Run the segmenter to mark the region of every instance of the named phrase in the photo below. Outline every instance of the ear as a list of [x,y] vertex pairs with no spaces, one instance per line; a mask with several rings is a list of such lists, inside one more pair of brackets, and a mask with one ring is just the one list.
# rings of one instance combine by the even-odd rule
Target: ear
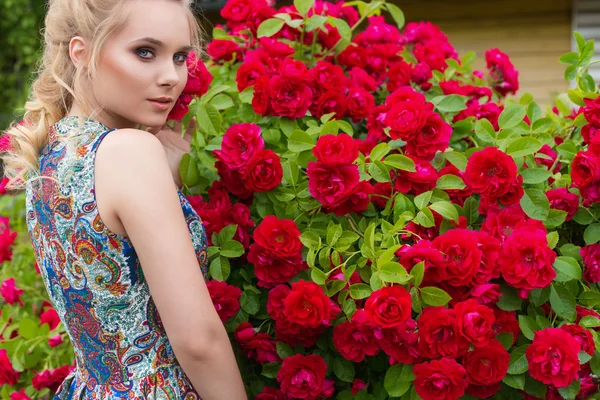
[[73,63],[77,69],[84,67],[87,60],[87,45],[86,40],[79,36],[75,36],[70,40],[69,45],[69,54],[71,59]]

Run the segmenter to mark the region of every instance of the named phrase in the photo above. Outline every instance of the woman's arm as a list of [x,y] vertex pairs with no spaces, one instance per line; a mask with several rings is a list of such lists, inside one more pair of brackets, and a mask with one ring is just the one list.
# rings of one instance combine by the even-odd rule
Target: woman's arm
[[226,331],[214,308],[198,263],[166,156],[160,141],[150,133],[141,130],[126,129],[113,132],[105,137],[96,154],[96,195],[103,212],[112,213],[120,220],[138,255],[153,298],[176,356],[190,380],[202,398],[206,400],[247,399],[237,364]]

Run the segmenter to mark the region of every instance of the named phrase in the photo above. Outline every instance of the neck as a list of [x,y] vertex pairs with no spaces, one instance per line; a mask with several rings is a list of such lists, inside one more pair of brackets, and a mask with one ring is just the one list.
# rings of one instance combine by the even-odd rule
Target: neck
[[71,108],[67,115],[68,116],[81,116],[89,118],[97,121],[106,126],[110,128],[120,129],[129,128],[137,128],[139,125],[120,116],[110,112],[107,110],[102,110],[96,114],[91,115],[91,114],[84,112],[83,108],[77,103],[73,103]]

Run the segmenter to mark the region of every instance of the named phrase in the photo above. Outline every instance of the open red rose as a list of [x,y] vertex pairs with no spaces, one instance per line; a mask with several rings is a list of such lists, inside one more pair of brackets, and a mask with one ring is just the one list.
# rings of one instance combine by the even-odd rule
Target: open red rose
[[575,157],[571,166],[571,174],[573,181],[573,185],[578,188],[584,188],[596,183],[600,180],[600,158],[589,152],[579,152]]
[[507,373],[510,359],[510,355],[498,340],[492,340],[484,347],[477,347],[465,354],[463,358],[462,363],[466,370],[467,374],[467,379],[470,384],[479,385],[491,385],[501,382],[504,377]]
[[331,321],[340,311],[330,298],[326,296],[322,288],[314,282],[299,281],[292,283],[292,289],[283,302],[285,315],[290,322],[299,324],[304,327],[311,328],[316,328],[323,325],[331,325]]
[[50,389],[50,391],[55,392],[70,372],[74,370],[74,366],[70,365],[64,365],[64,366],[57,368],[53,370],[45,370],[41,372],[36,372],[32,380],[32,386],[38,391],[42,390],[46,388]]
[[327,366],[323,358],[317,355],[305,356],[298,354],[283,359],[282,366],[277,375],[277,380],[281,385],[281,390],[287,395],[292,398],[313,400],[321,398],[327,398],[333,396],[333,386],[334,382],[326,379]]
[[340,134],[336,135],[330,134],[326,134],[318,138],[316,145],[312,150],[313,153],[317,159],[322,165],[331,166],[342,166],[351,164],[357,159],[359,154],[358,145],[352,137],[346,134]]
[[411,297],[407,290],[400,286],[384,287],[371,293],[365,304],[365,311],[367,320],[380,327],[389,328],[403,324],[410,318],[412,302]]
[[268,333],[256,333],[251,324],[247,322],[242,322],[236,329],[234,335],[240,346],[243,352],[247,357],[256,361],[261,364],[275,362],[281,360],[277,353],[275,340]]
[[381,329],[381,335],[380,344],[381,348],[389,357],[389,361],[391,365],[398,363],[407,364],[413,364],[422,360],[421,354],[418,345],[418,335],[416,331],[417,323],[412,319],[408,319],[404,324],[390,328],[385,328]]
[[465,369],[453,359],[443,358],[440,360],[434,360],[428,363],[416,364],[413,371],[416,377],[414,383],[417,394],[424,400],[456,400],[462,397],[468,384],[465,377],[466,373]]
[[576,324],[563,324],[560,328],[571,335],[580,345],[581,350],[587,353],[591,356],[593,356],[595,349],[595,345],[593,337],[591,332],[580,325]]
[[273,215],[267,215],[254,231],[254,238],[255,242],[274,256],[283,257],[296,257],[301,251],[303,246],[299,239],[300,232],[296,224],[293,220],[285,219],[280,219]]
[[368,322],[364,310],[357,310],[353,316],[351,321],[345,321],[335,327],[333,333],[333,342],[335,347],[345,359],[355,362],[363,362],[365,355],[372,356],[378,353],[380,349],[378,341],[375,335],[375,326]]
[[225,163],[230,169],[243,169],[256,152],[263,149],[264,145],[264,141],[261,135],[261,129],[256,125],[251,123],[233,124],[226,132],[222,140],[221,150],[215,150],[214,153],[217,158]]
[[419,348],[423,357],[430,358],[437,358],[442,357],[455,358],[465,354],[469,347],[469,342],[460,334],[455,310],[450,310],[443,307],[425,307],[422,313],[418,320]]
[[448,231],[442,235],[435,238],[432,243],[432,247],[438,250],[444,255],[446,282],[454,286],[463,286],[471,283],[480,266],[482,255],[479,245],[477,233],[466,229],[454,229]]
[[244,184],[247,189],[256,192],[264,192],[272,190],[281,183],[283,175],[283,170],[279,155],[271,150],[267,149],[263,149],[256,152],[247,162],[243,176],[244,178]]
[[546,192],[546,195],[550,203],[550,207],[554,209],[561,210],[567,212],[566,221],[570,221],[578,210],[579,206],[579,197],[575,194],[570,192],[565,188],[556,188]]
[[239,288],[217,280],[206,281],[207,287],[212,301],[219,316],[223,323],[225,322],[230,318],[236,315],[240,307],[240,304],[239,300],[242,293]]
[[311,103],[313,92],[307,83],[299,79],[294,80],[280,75],[276,75],[271,77],[268,83],[268,94],[272,111],[277,116],[287,117],[291,119],[297,119],[305,116]]
[[319,162],[309,162],[307,169],[309,191],[313,197],[326,207],[329,207],[339,203],[355,186],[358,182],[360,176],[357,165],[349,165],[333,167],[329,167]]
[[298,252],[296,256],[283,258],[274,256],[272,252],[255,243],[250,246],[250,250],[248,254],[248,261],[254,265],[254,272],[259,281],[257,285],[261,287],[271,288],[279,284],[287,283],[301,271],[307,267],[302,258],[301,252]]
[[24,292],[24,290],[19,288],[15,285],[15,278],[10,278],[3,281],[1,287],[0,292],[2,296],[7,303],[11,305],[15,303],[19,303],[23,307],[23,301],[21,300],[21,296]]
[[16,385],[20,376],[20,372],[14,370],[13,366],[9,358],[5,349],[0,349],[0,385]]
[[370,202],[370,196],[373,192],[373,186],[366,181],[362,181],[357,184],[354,187],[335,203],[327,207],[327,211],[333,213],[337,216],[349,215],[351,212],[360,213],[366,210]]
[[580,366],[578,355],[580,350],[580,346],[576,339],[564,330],[557,328],[547,328],[540,331],[536,331],[533,342],[526,350],[526,355],[528,362],[530,375],[535,379],[547,385],[553,385],[558,388],[565,387],[569,385],[577,377]]
[[595,100],[589,99],[583,99],[586,105],[583,109],[583,113],[587,121],[591,124],[597,127],[600,127],[600,98],[596,98]]
[[472,154],[468,161],[465,173],[466,182],[475,192],[487,197],[493,198],[497,198],[505,194],[517,177],[517,166],[512,158],[500,150],[494,147],[487,147],[484,149]]
[[584,269],[584,279],[588,282],[593,283],[600,282],[600,244],[590,244],[592,245],[587,245],[581,248],[580,254],[583,259]]
[[484,305],[480,305],[475,299],[470,299],[466,301],[457,303],[454,307],[456,314],[458,330],[462,336],[476,347],[487,346],[488,342],[494,337],[493,326],[495,319],[494,314],[492,309]]

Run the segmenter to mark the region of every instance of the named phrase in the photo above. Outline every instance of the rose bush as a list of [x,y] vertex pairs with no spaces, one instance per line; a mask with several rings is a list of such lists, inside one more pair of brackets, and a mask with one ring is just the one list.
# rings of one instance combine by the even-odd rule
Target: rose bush
[[[190,153],[183,158],[180,168],[185,193],[202,218],[209,237],[209,292],[234,344],[250,397],[258,399],[510,399],[588,399],[598,392],[600,365],[599,339],[600,275],[600,102],[596,84],[588,72],[595,46],[575,32],[578,51],[562,55],[566,79],[575,81],[574,88],[556,98],[554,106],[543,111],[530,95],[507,98],[519,89],[518,73],[507,55],[495,48],[486,52],[487,71],[473,71],[474,53],[459,56],[445,34],[428,22],[405,24],[401,9],[385,1],[337,3],[304,0],[276,9],[265,0],[230,0],[222,11],[227,25],[215,27],[206,66],[189,57],[190,81],[171,117],[188,123],[194,115],[199,122]],[[72,359],[60,324],[41,308],[40,282],[30,266],[34,259],[24,239],[22,202],[18,196],[4,196],[2,209],[10,214],[2,234],[3,279],[5,341],[0,343],[0,375],[6,396],[38,395],[39,387],[52,389],[56,378]],[[30,349],[41,354],[30,361]]]

